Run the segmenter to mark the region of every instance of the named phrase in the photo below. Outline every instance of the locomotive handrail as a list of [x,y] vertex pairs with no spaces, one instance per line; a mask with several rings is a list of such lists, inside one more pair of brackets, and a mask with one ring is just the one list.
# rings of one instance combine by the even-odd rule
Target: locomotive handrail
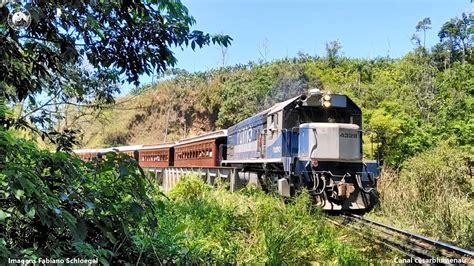
[[[317,174],[315,178],[313,174],[313,189],[309,191],[313,191],[315,195],[322,195],[320,194],[324,193],[326,186],[326,180],[322,178],[321,179],[323,182],[323,186],[322,188],[318,193],[317,189],[319,186],[319,179],[321,178]],[[316,185],[316,181],[317,179],[317,183]]]
[[360,175],[356,174],[355,176],[357,183],[357,184],[361,190],[367,194],[368,194],[375,190],[375,188],[373,187],[371,187],[367,190],[364,188],[360,179]]
[[[373,177],[373,173],[369,172],[355,172],[355,176],[356,182],[358,186],[363,192],[367,194],[371,193],[376,189],[373,187],[369,187],[371,188],[367,189],[362,185],[361,177],[362,176],[358,174],[368,173],[369,178],[372,182],[372,184],[375,184],[375,180],[377,180]],[[330,171],[304,171],[302,172],[310,173],[312,177],[313,181],[313,192],[315,187],[314,186],[316,185],[316,188],[319,187],[319,175],[316,175],[316,178],[314,177],[314,173],[321,174],[329,174],[331,178],[332,177],[340,177],[343,181],[348,174],[349,173],[347,173],[343,175],[336,175],[334,174]],[[318,193],[314,192],[317,194],[321,194],[326,186],[325,181],[322,177],[324,184],[322,191]],[[315,184],[315,179],[318,179],[317,180],[317,185]],[[349,176],[351,176],[350,173]]]
[[338,175],[334,174],[330,171],[317,171],[311,170],[313,171],[302,171],[305,172],[310,172],[314,173],[313,172],[315,173],[328,174],[332,177],[332,176],[337,177],[341,177],[341,178],[345,176],[343,175]]

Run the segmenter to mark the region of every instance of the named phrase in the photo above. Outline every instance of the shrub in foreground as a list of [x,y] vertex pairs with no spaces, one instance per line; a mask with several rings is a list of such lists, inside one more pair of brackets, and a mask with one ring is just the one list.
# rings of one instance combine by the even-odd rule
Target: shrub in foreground
[[472,183],[469,183],[468,171],[465,160],[468,154],[445,143],[416,156],[404,163],[402,171],[398,174],[393,171],[385,171],[379,182],[379,189],[381,200],[381,206],[379,213],[391,220],[395,220],[401,224],[419,231],[424,234],[437,238],[452,242],[472,250],[474,246],[474,216],[473,190]]
[[[48,258],[98,258],[102,264],[131,262],[138,261],[139,254],[132,237],[132,231],[139,226],[151,231],[156,225],[155,211],[160,205],[159,194],[149,184],[135,161],[126,155],[110,154],[100,163],[84,163],[74,156],[60,152],[52,153],[45,150],[39,150],[33,143],[13,137],[11,133],[0,128],[0,192],[0,258],[23,258],[27,259]],[[157,196],[152,200],[151,195]]]
[[231,193],[223,188],[212,189],[198,178],[190,176],[181,181],[169,194],[170,199],[165,208],[157,211],[158,226],[156,231],[150,235],[142,234],[137,240],[138,245],[143,247],[143,253],[156,253],[161,262],[184,263],[250,263],[285,264],[332,261],[339,263],[351,263],[364,261],[363,256],[353,247],[338,240],[338,234],[322,220],[320,215],[312,209],[307,192],[298,196],[293,203],[285,204],[279,199],[268,195],[251,186],[237,193]]

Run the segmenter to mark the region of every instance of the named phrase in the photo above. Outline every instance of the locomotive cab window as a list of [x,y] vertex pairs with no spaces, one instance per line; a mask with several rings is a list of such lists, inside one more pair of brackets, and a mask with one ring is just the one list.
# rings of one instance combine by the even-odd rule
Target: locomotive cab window
[[278,118],[278,113],[275,113],[271,115],[271,122],[270,129],[273,130],[277,130],[278,128],[279,119]]
[[282,127],[279,126],[279,115],[281,112],[277,113],[275,113],[269,116],[270,118],[270,123],[268,127],[268,131],[270,132],[270,138],[272,139],[278,135],[278,129]]
[[350,114],[346,108],[329,108],[311,107],[307,107],[301,109],[299,117],[300,119],[300,123],[320,122],[325,123],[355,123],[360,121],[360,116],[355,116]]

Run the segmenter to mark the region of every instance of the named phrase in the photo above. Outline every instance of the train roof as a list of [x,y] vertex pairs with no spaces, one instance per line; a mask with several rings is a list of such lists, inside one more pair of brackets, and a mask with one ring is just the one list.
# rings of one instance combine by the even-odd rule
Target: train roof
[[118,152],[127,151],[132,151],[140,149],[143,145],[130,145],[128,146],[123,146],[113,147],[101,149],[101,152],[120,151]]
[[238,123],[228,128],[228,134],[233,134],[237,131],[235,130],[240,130],[250,125],[262,124],[264,123],[266,119],[266,115],[270,110],[271,108],[260,112],[250,117],[245,119]]
[[127,146],[123,146],[104,148],[87,149],[83,149],[73,150],[73,152],[77,154],[91,153],[95,153],[102,152],[100,153],[107,152],[111,152],[117,150],[120,152],[125,151],[132,151],[140,149],[143,145],[131,145]]
[[269,115],[277,112],[282,110],[287,106],[295,101],[301,97],[301,95],[290,99],[276,104],[267,110]]
[[80,149],[76,150],[73,150],[73,153],[78,154],[94,153],[96,153],[100,151],[100,149]]
[[266,116],[274,113],[284,109],[287,106],[301,97],[301,95],[296,97],[295,97],[285,101],[277,103],[271,107],[260,112],[252,116],[247,118],[236,124],[230,127],[229,128],[229,134],[234,134],[236,130],[244,128],[250,125],[254,126],[257,124],[261,124],[265,123],[266,119]]
[[226,137],[227,135],[227,130],[223,129],[225,130],[220,130],[212,132],[206,134],[188,138],[183,140],[180,140],[176,142],[176,146],[182,145],[199,141],[213,139],[221,137]]
[[[305,103],[303,103],[303,106],[307,105],[312,106],[315,104],[314,99],[310,104],[313,95],[320,95],[322,96],[327,94],[331,95],[331,106],[334,107],[344,108],[348,108],[349,106],[359,108],[355,104],[347,95],[335,93],[327,92],[315,91],[317,92],[310,92]],[[290,99],[276,104],[268,110],[268,115],[270,115],[280,111],[284,109],[288,106],[292,104],[299,99],[302,95],[295,97]],[[318,103],[320,98],[316,98]]]
[[174,146],[175,144],[175,142],[165,142],[167,143],[152,144],[142,145],[142,148],[141,146],[140,150],[157,149],[166,148],[170,148]]

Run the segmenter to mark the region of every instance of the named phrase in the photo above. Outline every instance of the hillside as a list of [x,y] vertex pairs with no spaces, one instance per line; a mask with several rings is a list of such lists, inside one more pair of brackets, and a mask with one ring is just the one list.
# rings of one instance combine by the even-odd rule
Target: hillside
[[333,63],[329,59],[302,55],[297,58],[280,60],[271,63],[241,65],[198,73],[188,73],[184,71],[177,71],[155,84],[144,86],[127,96],[117,100],[118,104],[93,119],[89,116],[81,117],[74,125],[79,125],[83,132],[82,147],[96,147],[163,142],[230,126],[274,103],[305,92],[309,87],[347,94],[362,107],[364,114],[365,146],[366,158],[372,158],[378,145],[388,164],[397,164],[445,139],[464,147],[473,141],[474,121],[472,111],[474,83],[474,68],[472,64],[455,62],[448,67],[438,67],[433,55],[421,50],[416,50],[399,59],[378,58],[371,60],[338,58]]

